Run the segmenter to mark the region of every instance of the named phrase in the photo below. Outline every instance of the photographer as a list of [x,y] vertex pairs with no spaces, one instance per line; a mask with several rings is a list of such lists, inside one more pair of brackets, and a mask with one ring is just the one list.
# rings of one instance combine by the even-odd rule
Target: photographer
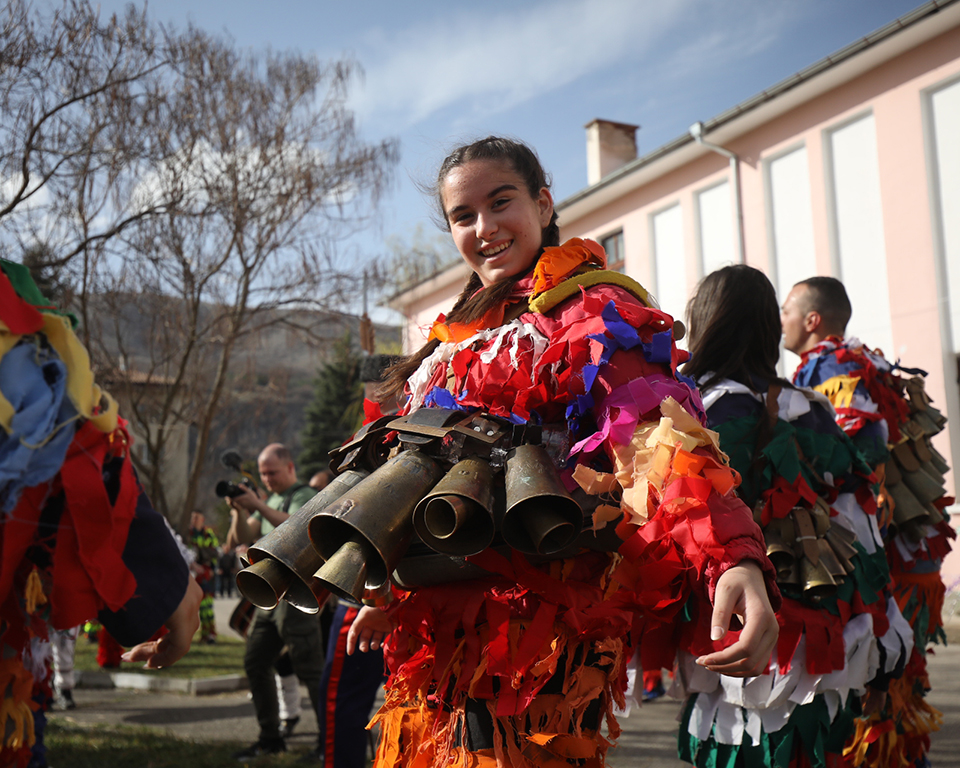
[[[300,611],[282,600],[278,607],[271,611],[257,610],[247,641],[244,664],[260,729],[258,740],[234,757],[244,759],[287,750],[282,734],[274,667],[285,646],[288,650],[295,674],[307,688],[319,723],[321,716],[319,705],[319,689],[323,666],[323,653],[320,626],[316,617]],[[227,540],[228,545],[252,543],[277,527],[314,495],[315,491],[306,484],[299,483],[291,453],[284,445],[275,443],[267,446],[258,457],[258,468],[261,480],[270,494],[264,501],[249,487],[241,485],[242,493],[227,500],[231,508],[231,525]],[[319,757],[323,750],[319,747],[310,754]]]

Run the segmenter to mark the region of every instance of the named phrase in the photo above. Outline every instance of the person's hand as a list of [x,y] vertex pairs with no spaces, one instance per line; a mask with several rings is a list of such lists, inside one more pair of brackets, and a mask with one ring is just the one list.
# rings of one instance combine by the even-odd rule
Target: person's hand
[[184,656],[190,649],[193,637],[200,625],[199,612],[200,603],[203,598],[203,591],[194,579],[189,578],[187,589],[178,607],[164,624],[170,631],[159,639],[138,644],[122,655],[124,661],[136,662],[143,661],[145,669],[159,669],[170,666]]
[[240,484],[238,487],[242,489],[242,493],[228,499],[228,503],[232,508],[246,512],[256,511],[261,503],[259,495],[247,485]]
[[393,627],[389,619],[380,608],[372,606],[364,606],[358,613],[350,628],[347,639],[347,654],[352,655],[358,647],[361,652],[379,649],[383,644],[385,637],[392,631]]
[[726,571],[717,582],[711,625],[711,639],[720,641],[725,635],[735,614],[744,625],[739,638],[733,645],[721,651],[701,656],[696,662],[712,671],[731,676],[741,677],[754,676],[762,673],[768,665],[779,634],[778,622],[770,604],[762,571],[754,561],[745,561]]

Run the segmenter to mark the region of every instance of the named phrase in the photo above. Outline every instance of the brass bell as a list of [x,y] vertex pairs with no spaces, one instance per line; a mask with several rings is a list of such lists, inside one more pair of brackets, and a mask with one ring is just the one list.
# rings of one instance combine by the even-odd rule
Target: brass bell
[[440,478],[444,471],[437,462],[415,449],[400,452],[310,520],[308,530],[310,540],[325,563],[314,575],[318,581],[335,594],[361,601],[366,588],[378,588],[385,582],[403,555],[414,534],[412,516],[415,506]]
[[825,539],[818,539],[818,545],[820,552],[820,561],[826,566],[827,570],[835,580],[840,579],[845,576],[848,570],[837,556],[829,544]]
[[904,474],[918,471],[921,468],[919,462],[911,446],[911,442],[902,442],[893,447],[892,454]]
[[788,568],[782,571],[778,570],[776,579],[778,584],[791,587],[800,588],[801,584],[800,568],[799,561],[794,560]]
[[894,503],[893,518],[899,529],[908,521],[918,519],[922,521],[927,517],[928,512],[904,482],[887,489]]
[[921,470],[931,478],[936,484],[942,488],[944,486],[945,480],[944,476],[937,470],[932,461],[925,461],[921,463]]
[[927,445],[931,455],[931,461],[936,468],[941,474],[945,474],[950,469],[949,465],[944,458],[933,445],[928,443]]
[[[787,518],[771,520],[769,524],[763,528],[763,534],[766,545],[766,553],[777,572],[777,579],[781,580],[781,573],[790,570],[796,562],[796,556],[791,542],[794,536],[792,521]],[[789,530],[785,535],[784,528],[785,524],[789,526]]]
[[807,557],[801,557],[800,562],[800,574],[804,596],[814,600],[820,600],[833,594],[836,590],[836,582],[831,574],[826,562],[825,558],[821,558],[817,564],[812,563]]
[[422,541],[437,552],[459,556],[466,556],[479,553],[489,546],[495,535],[493,486],[494,472],[489,462],[475,457],[460,460],[416,506],[413,517],[414,528]]
[[[247,568],[238,574],[237,581],[241,593],[257,606],[269,610],[276,606],[280,599],[285,599],[300,610],[315,614],[330,593],[314,579],[314,574],[323,562],[316,550],[310,545],[307,535],[310,520],[316,515],[360,482],[368,473],[364,471],[347,471],[333,479],[323,490],[309,500],[286,520],[248,549],[247,554],[251,567],[270,560],[275,565],[269,567]],[[278,574],[280,568],[290,572],[282,578],[273,574],[268,582],[263,573]]]
[[269,610],[276,608],[280,601],[295,582],[296,578],[291,570],[276,560],[267,558],[251,564],[238,573],[236,579],[239,591],[252,603],[259,608]]
[[509,546],[527,554],[550,555],[564,550],[574,542],[583,525],[583,513],[580,507],[565,489],[554,464],[542,446],[526,444],[515,447],[508,455],[505,476],[507,508],[500,523],[501,533]]
[[342,598],[352,598],[361,602],[366,587],[368,576],[368,563],[376,559],[376,554],[365,540],[348,539],[339,546],[315,573],[315,578],[332,592]]
[[919,468],[914,472],[904,473],[903,478],[903,483],[908,487],[921,503],[925,503],[933,501],[944,495],[944,488],[926,473]]
[[[842,561],[852,562],[857,555],[858,551],[851,542],[849,537],[840,532],[847,530],[838,525],[832,525],[825,536],[825,539],[836,554]],[[855,541],[855,534],[848,534]]]
[[896,461],[892,457],[887,459],[884,465],[884,484],[888,488],[901,482],[902,480],[902,476]]

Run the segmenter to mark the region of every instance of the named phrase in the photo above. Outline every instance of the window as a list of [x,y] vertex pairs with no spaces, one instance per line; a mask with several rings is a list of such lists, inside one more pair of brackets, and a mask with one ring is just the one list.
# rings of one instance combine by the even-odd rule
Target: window
[[697,193],[695,198],[696,206],[701,275],[704,276],[724,266],[735,263],[739,257],[736,250],[734,223],[734,213],[731,202],[730,182],[724,181],[719,184]]
[[625,272],[625,261],[623,231],[621,230],[601,238],[600,243],[607,255],[607,268],[612,271]]
[[875,124],[873,114],[868,114],[828,132],[826,144],[828,169],[833,248],[839,278],[843,281],[855,312],[847,329],[849,335],[858,337],[872,348],[880,348],[891,360],[898,355],[893,346],[890,304]]
[[678,203],[651,216],[651,232],[655,279],[653,293],[661,309],[678,319],[684,315],[688,294],[681,207]]

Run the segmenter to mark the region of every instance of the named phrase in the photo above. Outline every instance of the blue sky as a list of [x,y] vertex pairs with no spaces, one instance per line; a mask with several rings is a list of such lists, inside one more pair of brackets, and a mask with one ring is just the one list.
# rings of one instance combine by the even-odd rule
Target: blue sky
[[[414,3],[374,0],[158,0],[147,7],[154,19],[181,27],[189,21],[207,30],[228,33],[240,47],[292,49],[326,58],[348,56],[361,63],[366,76],[354,86],[353,102],[365,138],[398,137],[402,146],[395,190],[385,201],[375,227],[355,237],[349,247],[364,259],[384,253],[384,239],[394,234],[407,239],[418,225],[431,228],[430,205],[416,189],[415,180],[429,181],[447,150],[459,142],[497,132],[521,138],[535,147],[554,179],[554,197],[561,200],[587,185],[584,124],[597,117],[640,125],[638,147],[641,155],[684,133],[695,120],[704,121],[917,7],[917,0],[539,0],[466,4],[420,0]],[[121,0],[99,0],[104,13],[122,9]]]

